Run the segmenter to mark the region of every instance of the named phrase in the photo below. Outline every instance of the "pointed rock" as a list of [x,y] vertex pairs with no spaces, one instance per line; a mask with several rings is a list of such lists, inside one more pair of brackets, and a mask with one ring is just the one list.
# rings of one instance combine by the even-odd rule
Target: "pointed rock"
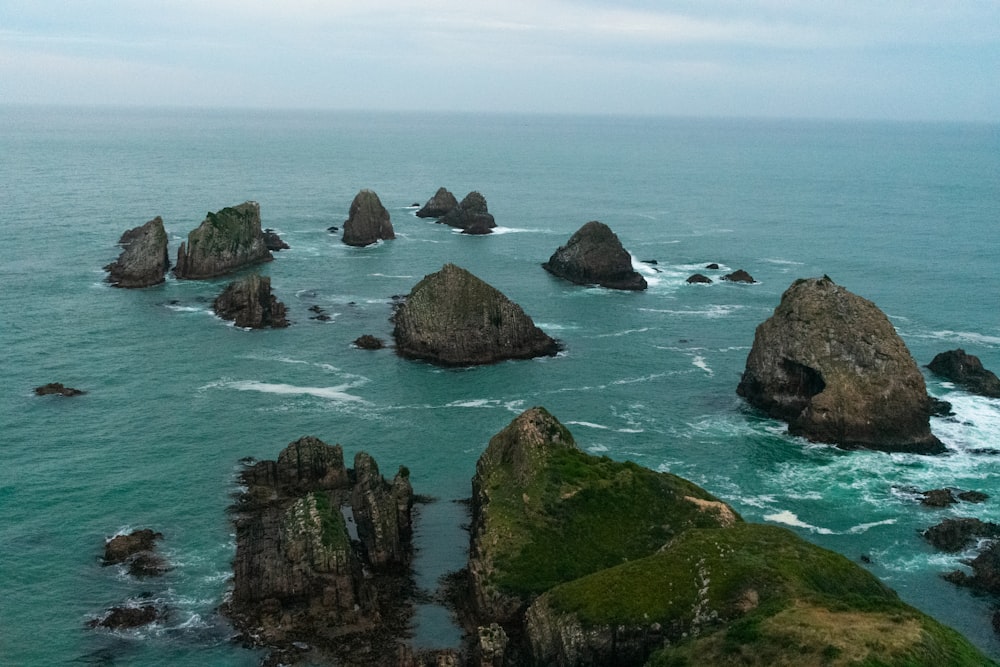
[[219,317],[235,322],[236,326],[247,328],[278,328],[287,327],[286,308],[271,292],[270,278],[251,274],[229,284],[222,293],[213,301],[213,309]]
[[442,186],[437,191],[433,197],[427,201],[422,208],[416,212],[416,216],[423,218],[430,217],[438,218],[443,216],[459,205],[455,195]]
[[608,288],[626,290],[643,290],[647,288],[646,280],[633,269],[630,254],[625,250],[617,236],[607,225],[598,221],[592,221],[585,224],[541,266],[552,274],[578,284],[589,285],[599,285]]
[[109,274],[107,279],[113,286],[125,288],[141,288],[163,283],[170,265],[168,253],[168,241],[161,216],[125,232],[118,242],[124,249],[116,261],[104,267]]
[[257,202],[249,201],[234,207],[227,207],[215,213],[210,212],[200,226],[189,233],[187,241],[180,246],[174,273],[178,279],[202,279],[220,276],[257,263],[271,261],[273,257],[267,248],[261,228],[260,208]]
[[485,197],[476,190],[468,194],[458,205],[454,207],[438,220],[437,222],[461,229],[469,233],[484,234],[491,233],[492,229],[496,227],[494,217],[489,213]]
[[395,235],[390,219],[390,215],[383,205],[374,191],[367,189],[363,189],[355,197],[350,207],[348,220],[343,224],[343,243],[352,246],[361,247],[373,244],[380,240],[394,239]]

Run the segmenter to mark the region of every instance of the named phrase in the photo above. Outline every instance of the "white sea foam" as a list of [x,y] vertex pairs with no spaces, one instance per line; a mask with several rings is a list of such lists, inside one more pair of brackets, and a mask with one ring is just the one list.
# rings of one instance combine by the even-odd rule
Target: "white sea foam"
[[493,408],[501,406],[501,401],[493,399],[473,399],[469,400],[454,401],[449,403],[444,407],[481,408]]
[[362,398],[349,394],[346,390],[356,386],[350,383],[331,387],[305,387],[281,383],[270,383],[255,381],[230,381],[221,383],[220,386],[241,391],[253,391],[281,395],[307,395],[339,402],[366,402]]
[[714,304],[704,308],[686,309],[664,309],[640,308],[639,312],[646,312],[659,313],[673,315],[703,317],[710,319],[716,319],[726,317],[746,306],[740,305],[732,305]]
[[[501,235],[515,233],[536,233],[541,232],[544,230],[521,228],[516,228],[510,227],[499,226],[492,228],[492,234]],[[458,233],[462,233],[460,229]]]
[[413,279],[415,276],[407,275],[395,275],[380,273],[371,273],[370,276],[375,277],[382,277],[396,279]]
[[845,532],[851,534],[858,534],[866,532],[872,528],[884,525],[892,525],[896,523],[897,519],[887,519],[885,520],[860,524],[852,527]]
[[763,520],[809,530],[818,534],[829,535],[835,534],[831,530],[809,524],[803,521],[793,512],[784,510],[763,516]]
[[606,453],[606,452],[610,451],[608,447],[602,444],[596,444],[591,446],[587,447],[587,451],[596,454]]
[[692,363],[694,366],[703,370],[710,375],[714,375],[714,371],[709,367],[704,357],[697,355],[692,358]]
[[595,429],[604,430],[611,430],[610,427],[603,425],[591,422],[581,421],[567,421],[566,424],[577,425]]
[[777,265],[794,266],[803,266],[805,263],[798,261],[788,260],[773,258],[766,258],[761,261]]
[[1000,346],[1000,336],[997,336],[975,332],[969,332],[945,330],[921,333],[908,334],[912,337],[925,339],[942,340],[957,343],[966,343],[979,344],[989,346]]
[[194,306],[189,306],[178,304],[166,304],[167,308],[176,312],[191,313],[204,313],[214,315],[214,314],[210,308]]
[[649,331],[651,327],[644,327],[636,329],[631,329],[610,333],[596,335],[595,338],[620,337],[636,333],[643,333]]

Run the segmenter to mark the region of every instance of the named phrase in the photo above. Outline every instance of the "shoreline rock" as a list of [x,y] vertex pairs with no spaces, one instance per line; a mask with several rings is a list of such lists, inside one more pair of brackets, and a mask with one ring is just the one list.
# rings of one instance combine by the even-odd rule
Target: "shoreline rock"
[[612,289],[639,291],[647,288],[647,282],[632,266],[631,255],[625,250],[617,236],[607,225],[598,221],[589,221],[573,234],[565,245],[559,247],[542,267],[551,274],[577,284],[596,285]]
[[927,367],[936,375],[953,382],[972,393],[992,398],[1000,398],[1000,378],[991,371],[984,368],[980,359],[974,355],[967,354],[962,348],[937,354]]
[[263,231],[264,242],[269,251],[276,252],[285,249],[290,249],[290,247],[272,228],[268,228]]
[[272,261],[273,257],[267,248],[261,228],[260,208],[257,202],[249,201],[239,205],[222,209],[216,213],[209,212],[200,226],[189,233],[187,240],[179,247],[174,273],[178,279],[202,279],[218,277],[257,263]]
[[496,227],[493,215],[489,213],[486,198],[477,191],[472,191],[456,206],[452,208],[437,220],[438,223],[461,229],[466,233],[483,234],[492,233],[492,229]]
[[156,553],[156,543],[163,538],[163,534],[149,529],[139,529],[127,534],[116,535],[105,542],[105,551],[102,563],[105,566],[120,564],[126,565],[130,575],[138,577],[160,576],[171,568],[162,557]]
[[283,328],[289,326],[285,305],[272,294],[270,278],[254,274],[250,274],[240,279],[229,283],[222,293],[214,300],[212,306],[213,310],[220,318],[235,322],[236,326],[244,328]]
[[364,247],[375,243],[380,240],[388,240],[395,239],[394,230],[392,226],[388,210],[383,206],[376,193],[369,189],[363,189],[355,197],[350,207],[348,219],[343,224],[342,242],[347,245],[358,247]]
[[163,283],[170,264],[168,250],[168,240],[161,217],[158,216],[142,225],[131,229],[123,233],[118,242],[124,248],[117,260],[103,267],[108,273],[107,280],[113,286],[123,288],[143,288]]
[[444,187],[440,187],[432,197],[417,211],[415,215],[422,218],[439,218],[446,215],[453,209],[457,207],[459,203],[455,196]]

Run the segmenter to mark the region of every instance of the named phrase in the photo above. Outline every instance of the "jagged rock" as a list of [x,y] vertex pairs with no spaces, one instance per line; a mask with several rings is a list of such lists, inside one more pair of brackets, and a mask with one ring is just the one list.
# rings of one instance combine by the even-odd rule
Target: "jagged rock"
[[950,489],[935,489],[922,492],[922,496],[921,504],[931,507],[945,507],[957,503],[958,499],[954,495]]
[[971,560],[967,562],[973,572],[971,576],[961,571],[957,570],[945,575],[946,579],[956,584],[972,588],[977,591],[995,596],[1000,595],[1000,542],[991,542],[978,554]]
[[439,271],[424,277],[397,307],[394,315],[396,350],[402,356],[447,365],[469,365],[493,363],[507,359],[522,359],[555,354],[558,350],[557,342],[545,334],[520,307],[494,288],[458,266],[447,264]]
[[929,396],[930,404],[930,412],[931,416],[942,417],[947,417],[954,416],[953,407],[951,403],[937,398],[933,396]]
[[871,302],[849,292],[825,276],[819,279],[798,279],[785,292],[772,317],[758,326],[737,393],[772,417],[788,421],[790,433],[816,441],[833,443],[846,448],[859,447],[926,454],[943,452],[945,446],[929,431],[930,402],[922,374],[887,317]]
[[989,499],[989,495],[978,491],[964,491],[959,493],[958,494],[958,499],[962,501],[977,504],[985,501]]
[[698,273],[687,278],[686,282],[689,284],[711,284],[713,281],[708,277],[702,274]]
[[50,383],[34,388],[35,394],[40,396],[47,395],[57,395],[69,397],[81,395],[86,393],[85,391],[70,387],[66,387],[62,383]]
[[350,207],[348,220],[343,224],[343,244],[360,247],[370,245],[380,240],[394,239],[395,235],[390,219],[390,215],[383,205],[374,191],[367,189],[363,189],[355,197]]
[[150,529],[140,529],[127,534],[116,535],[105,543],[104,565],[126,564],[131,575],[139,577],[154,576],[162,574],[170,569],[165,560],[155,553],[155,543],[163,537],[162,533],[156,532]]
[[437,222],[465,230],[472,228],[480,230],[474,233],[492,233],[484,230],[491,230],[496,227],[494,217],[489,213],[485,197],[476,190],[467,194],[459,204],[440,217]]
[[108,610],[104,616],[88,623],[89,627],[100,627],[110,629],[127,629],[139,627],[150,624],[162,618],[166,613],[151,602],[140,604],[114,607]]
[[725,275],[720,279],[730,282],[737,282],[750,284],[757,283],[749,273],[742,269],[736,271]]
[[[380,475],[377,464],[367,453],[360,452],[355,456],[354,465],[355,480],[351,500],[359,539],[363,545],[368,562],[379,568],[405,566],[409,559],[409,537],[411,530],[409,523],[413,502],[412,488],[402,474],[395,484],[390,484]],[[401,530],[400,519],[406,520],[406,526]]]
[[559,247],[546,263],[542,265],[544,269],[557,276],[578,284],[591,285],[595,284],[609,288],[627,290],[643,290],[647,288],[646,280],[633,269],[630,254],[625,250],[617,236],[608,226],[598,221],[589,221],[571,236],[566,245]]
[[250,274],[229,284],[222,293],[213,301],[213,310],[222,319],[234,321],[237,326],[247,328],[278,328],[287,327],[286,308],[271,292],[270,278],[254,274]]
[[263,235],[265,244],[269,251],[276,252],[285,249],[290,249],[290,247],[273,229],[269,228],[264,230]]
[[381,339],[369,334],[365,334],[354,340],[353,344],[360,349],[371,350],[378,350],[384,348],[384,343]]
[[104,268],[109,274],[107,279],[113,286],[125,288],[139,288],[151,286],[164,282],[166,272],[170,266],[168,251],[168,241],[161,216],[157,217],[144,224],[124,232],[118,243],[123,246],[123,251],[115,262],[108,264]]
[[934,373],[961,386],[972,393],[994,398],[1000,398],[1000,379],[992,372],[984,368],[980,359],[976,356],[967,354],[962,348],[937,354],[927,367]]
[[426,203],[422,208],[416,212],[416,216],[423,218],[428,217],[442,217],[459,205],[455,196],[445,188],[441,187],[437,191]]
[[1000,538],[1000,525],[992,522],[984,522],[975,518],[966,518],[949,518],[923,531],[922,536],[935,547],[945,552],[957,552],[972,546],[976,540],[984,538]]
[[271,261],[273,257],[266,245],[261,227],[260,207],[257,202],[249,201],[234,207],[227,207],[215,213],[210,212],[198,228],[190,232],[187,241],[179,247],[174,273],[178,279],[202,279],[220,276],[257,263]]

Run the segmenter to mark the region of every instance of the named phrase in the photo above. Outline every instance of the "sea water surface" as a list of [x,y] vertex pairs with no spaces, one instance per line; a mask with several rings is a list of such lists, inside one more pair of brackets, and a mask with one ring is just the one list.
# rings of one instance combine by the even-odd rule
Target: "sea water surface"
[[[824,274],[883,308],[921,366],[943,351],[960,347],[1000,372],[1000,126],[717,119],[123,109],[0,108],[0,284],[3,411],[0,441],[0,664],[253,665],[261,656],[232,642],[233,631],[217,612],[230,584],[234,537],[228,514],[242,457],[270,458],[303,434],[373,454],[386,476],[406,465],[416,492],[436,499],[419,507],[416,534],[418,584],[433,596],[442,575],[461,567],[467,554],[466,508],[475,461],[492,435],[529,407],[542,404],[571,429],[583,450],[687,477],[733,505],[747,520],[781,524],[866,566],[912,604],[959,630],[996,659],[1000,646],[989,624],[994,604],[942,580],[966,556],[937,553],[918,534],[950,515],[1000,520],[1000,401],[977,397],[928,375],[929,392],[953,403],[956,416],[932,421],[949,454],[932,457],[842,450],[789,437],[783,425],[752,412],[734,393],[758,324],[768,317],[792,280]],[[248,200],[259,201],[264,226],[274,228],[292,246],[261,267],[294,323],[284,330],[245,331],[214,317],[209,304],[230,279],[183,281],[132,291],[108,287],[102,267],[117,258],[119,234],[160,214],[169,234],[171,255],[207,213]],[[459,264],[507,294],[565,347],[560,356],[464,369],[445,369],[351,346],[365,332],[391,341],[392,299],[447,262]],[[614,229],[650,283],[647,292],[626,293],[572,285],[549,276],[539,265],[581,225],[596,218]],[[161,578],[138,580],[100,562],[107,537],[142,526],[162,532],[161,550],[174,569]],[[494,235],[471,238],[413,214],[442,185],[457,195],[480,190],[500,226]],[[347,247],[327,227],[341,225],[359,189],[373,188],[390,211],[397,239],[361,249]],[[111,606],[149,597],[160,600],[170,614],[152,627],[114,633],[86,627]],[[446,609],[429,601],[416,610],[412,641],[419,647],[455,646],[460,636]],[[987,492],[990,500],[936,511],[920,506],[915,491],[944,486]],[[32,388],[55,380],[89,392],[77,398],[35,397]],[[754,286],[720,282],[721,275],[741,267],[757,278]],[[684,283],[696,271],[713,277],[711,286]],[[330,321],[312,320],[312,305],[329,312]]]

